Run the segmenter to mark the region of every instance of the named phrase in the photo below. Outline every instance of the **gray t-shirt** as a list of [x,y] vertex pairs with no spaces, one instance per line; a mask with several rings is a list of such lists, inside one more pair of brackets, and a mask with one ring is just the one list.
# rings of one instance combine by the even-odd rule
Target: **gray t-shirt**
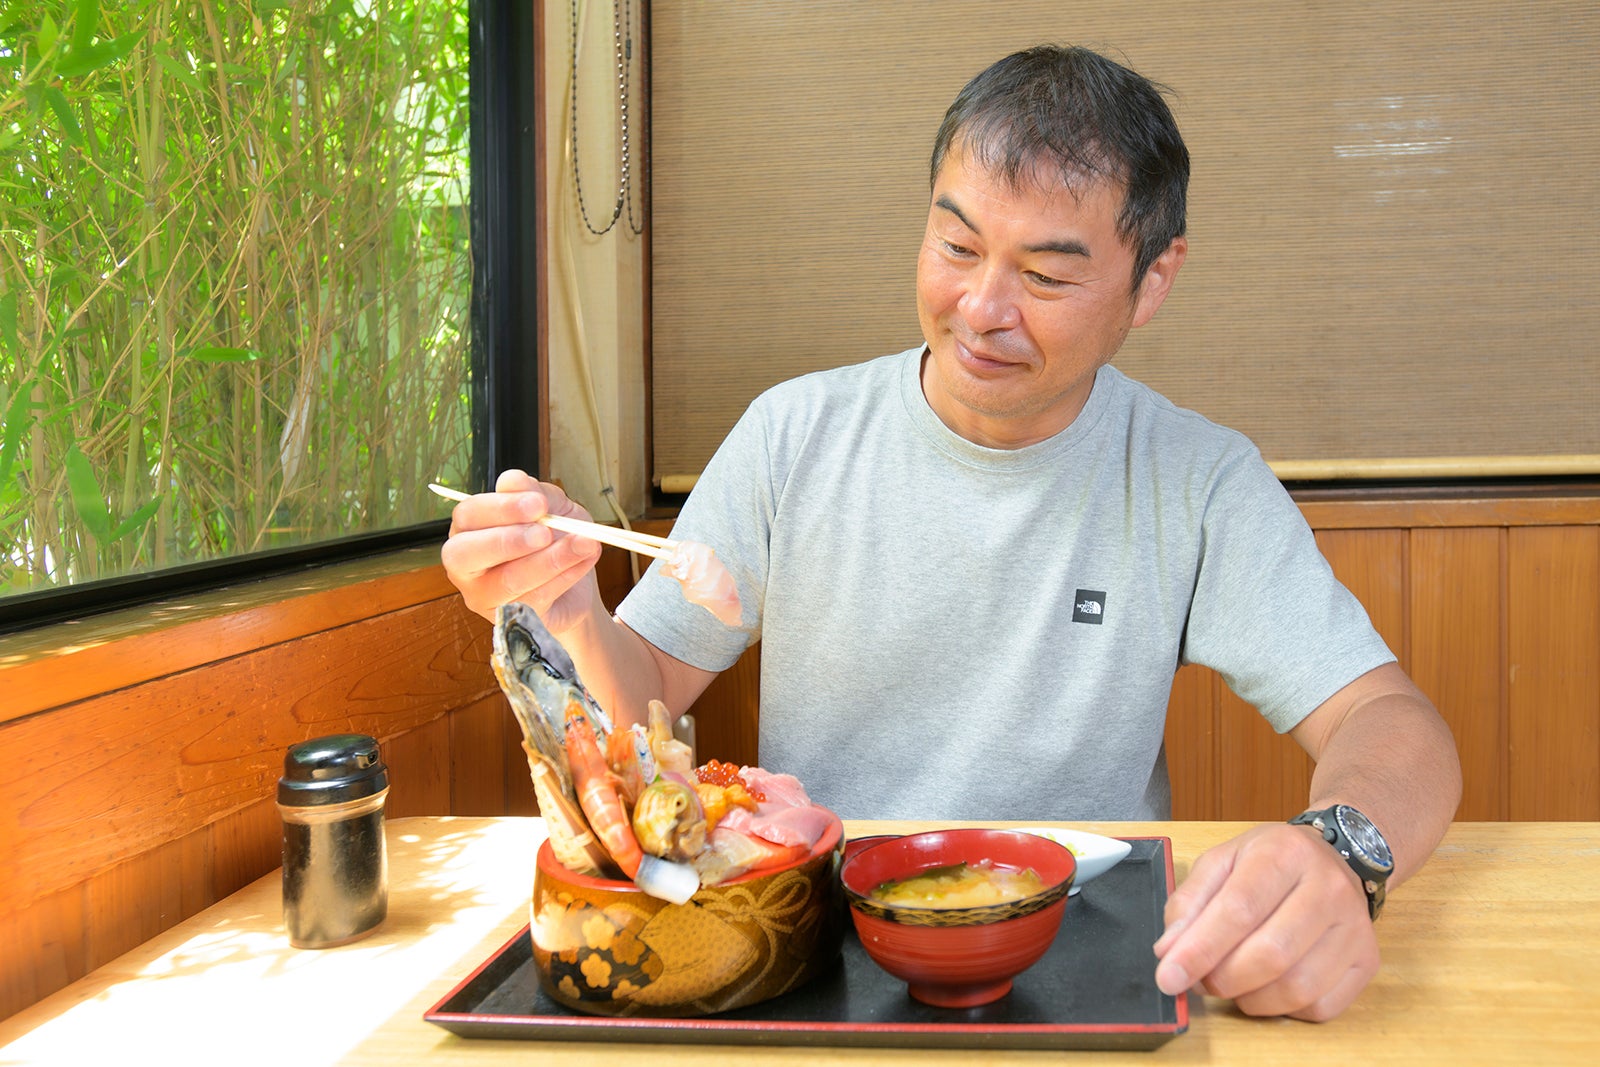
[[814,798],[847,818],[1157,820],[1171,814],[1162,735],[1173,675],[1181,662],[1211,665],[1279,731],[1287,730],[1348,682],[1393,658],[1355,598],[1336,580],[1297,508],[1247,438],[1179,407],[1111,367],[1101,368],[1084,411],[1057,436],[1023,449],[995,450],[971,443],[943,426],[920,392],[920,349],[784,382],[758,397],[721,445],[680,514],[673,536],[711,544],[736,579],[745,610],[742,629],[725,628],[653,568],[619,608],[618,617],[664,651],[699,668],[725,670],[753,641],[761,640],[761,765],[798,776]]

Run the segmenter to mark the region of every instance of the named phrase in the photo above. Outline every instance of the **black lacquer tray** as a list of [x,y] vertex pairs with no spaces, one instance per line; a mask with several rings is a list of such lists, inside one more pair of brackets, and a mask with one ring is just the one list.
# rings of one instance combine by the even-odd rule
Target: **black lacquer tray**
[[1133,846],[1128,857],[1071,897],[1058,938],[1045,958],[1017,978],[1011,994],[996,1003],[972,1009],[939,1009],[911,999],[900,981],[883,972],[863,951],[852,930],[847,932],[839,965],[803,988],[766,1002],[718,1015],[689,1019],[599,1017],[574,1012],[550,1000],[540,988],[526,926],[423,1016],[426,1020],[467,1038],[670,1043],[1067,1049],[1155,1049],[1188,1029],[1187,997],[1165,995],[1155,986],[1153,944],[1161,932],[1163,907],[1175,883],[1169,838],[1126,838]]

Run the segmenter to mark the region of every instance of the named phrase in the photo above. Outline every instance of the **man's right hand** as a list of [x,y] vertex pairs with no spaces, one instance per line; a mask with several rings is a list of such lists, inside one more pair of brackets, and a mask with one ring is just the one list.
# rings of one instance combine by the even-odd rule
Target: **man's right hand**
[[475,495],[454,507],[449,538],[441,549],[441,559],[450,580],[459,589],[468,608],[492,621],[500,604],[520,600],[533,608],[553,635],[565,631],[601,602],[593,573],[602,545],[590,539],[557,533],[536,520],[547,513],[587,520],[591,517],[556,486],[540,482],[520,470],[508,470],[498,477],[495,492]]

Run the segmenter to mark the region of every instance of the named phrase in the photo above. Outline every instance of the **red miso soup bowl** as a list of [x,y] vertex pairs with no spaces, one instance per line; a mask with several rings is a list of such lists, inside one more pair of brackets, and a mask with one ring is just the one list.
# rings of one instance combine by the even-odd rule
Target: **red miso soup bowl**
[[[964,828],[919,833],[877,843],[846,856],[839,873],[856,931],[866,952],[882,969],[906,982],[911,997],[938,1007],[965,1008],[997,1001],[1011,990],[1014,979],[1046,954],[1058,933],[1076,870],[1076,860],[1069,849],[1045,838],[1016,831]],[[997,868],[1032,869],[1045,882],[1045,890],[1019,900],[985,906],[942,908],[893,904],[872,898],[872,891],[886,882],[910,878],[928,870],[960,863],[979,864],[986,861]]]

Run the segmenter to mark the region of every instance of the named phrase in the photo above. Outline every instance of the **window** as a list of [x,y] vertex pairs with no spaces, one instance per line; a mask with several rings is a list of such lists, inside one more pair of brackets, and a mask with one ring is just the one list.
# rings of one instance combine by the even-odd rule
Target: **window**
[[[495,461],[495,367],[532,361],[528,327],[519,335],[495,302],[531,307],[531,224],[509,216],[534,173],[513,142],[532,73],[515,69],[514,50],[532,43],[529,5],[484,0],[259,0],[239,4],[22,0],[0,16],[0,571],[0,624],[24,622],[91,590],[125,597],[131,581],[306,558],[441,533],[444,512],[426,482],[472,486]],[[502,27],[471,42],[468,20]]]

